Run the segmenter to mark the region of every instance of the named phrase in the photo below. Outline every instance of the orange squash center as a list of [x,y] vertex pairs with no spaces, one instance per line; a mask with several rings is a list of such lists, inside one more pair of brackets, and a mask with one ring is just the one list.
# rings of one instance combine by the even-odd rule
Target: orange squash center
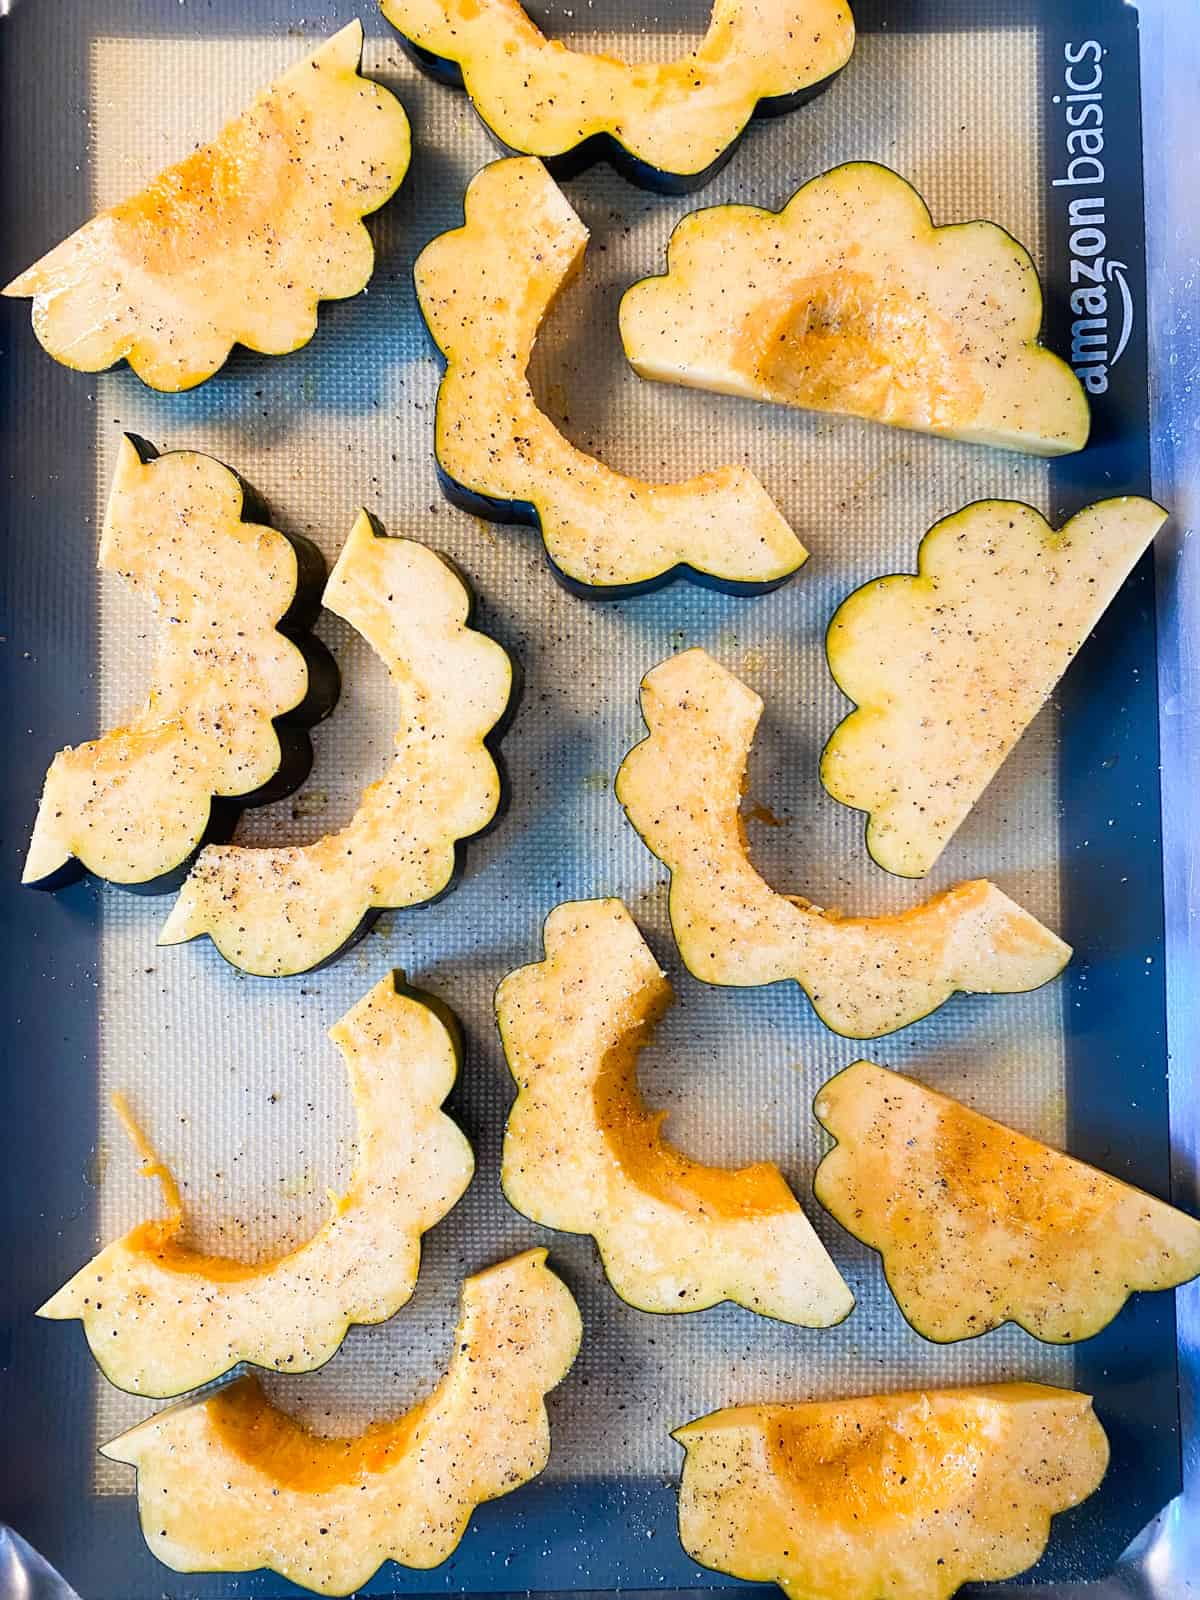
[[944,1177],[949,1196],[955,1205],[978,1207],[1002,1223],[1015,1224],[1038,1236],[1083,1230],[1093,1224],[1112,1201],[1113,1185],[1101,1174],[1067,1159],[1021,1134],[998,1125],[960,1106],[948,1106],[937,1121],[934,1166]]

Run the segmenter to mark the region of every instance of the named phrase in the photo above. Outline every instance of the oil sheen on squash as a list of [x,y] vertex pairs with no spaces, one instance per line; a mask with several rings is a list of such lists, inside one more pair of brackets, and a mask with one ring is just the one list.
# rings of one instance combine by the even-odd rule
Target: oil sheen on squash
[[1200,1274],[1200,1221],[1104,1173],[984,1116],[922,1084],[862,1060],[829,1081],[816,1097],[815,1114],[838,1143],[820,1164],[813,1184],[818,1199],[850,1233],[880,1252],[888,1282],[903,1313],[922,1335],[941,1342],[976,1336],[1011,1319],[1045,1342],[1064,1343],[1091,1337],[1111,1322],[1131,1292],[1168,1289]]
[[849,1315],[854,1299],[778,1170],[769,1162],[733,1170],[701,1164],[674,1147],[661,1133],[665,1113],[649,1110],[641,1096],[636,1077],[637,1055],[672,999],[669,984],[621,901],[564,902],[546,919],[544,960],[510,974],[497,991],[497,1014],[506,1056],[519,1090],[506,1130],[501,1179],[509,1202],[535,1222],[594,1237],[611,1284],[623,1299],[648,1312],[696,1310],[728,1299],[760,1313],[807,1326],[828,1326]]

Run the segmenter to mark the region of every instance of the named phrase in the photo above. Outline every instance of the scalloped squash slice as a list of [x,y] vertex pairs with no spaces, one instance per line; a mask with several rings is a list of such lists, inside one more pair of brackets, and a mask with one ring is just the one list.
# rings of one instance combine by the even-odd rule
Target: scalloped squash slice
[[500,644],[469,627],[471,596],[461,576],[435,552],[412,540],[377,536],[366,512],[360,514],[325,587],[324,604],[362,634],[388,668],[402,710],[393,758],[385,775],[364,790],[357,810],[345,827],[308,844],[272,847],[210,846],[200,854],[160,934],[160,944],[179,943],[207,933],[228,961],[250,973],[269,976],[297,974],[332,959],[366,928],[376,910],[425,904],[454,885],[462,843],[491,825],[501,806],[501,780],[488,741],[497,737],[513,691],[513,664]]
[[437,999],[406,987],[399,972],[381,980],[330,1032],[348,1068],[358,1123],[356,1167],[347,1193],[337,1197],[327,1221],[307,1243],[276,1259],[250,1264],[198,1252],[182,1241],[183,1210],[177,1186],[134,1128],[149,1174],[160,1178],[170,1214],[164,1219],[144,1222],[106,1248],[39,1309],[44,1318],[82,1319],[90,1348],[109,1380],[124,1390],[157,1397],[175,1395],[210,1381],[241,1360],[294,1373],[318,1368],[339,1348],[349,1325],[383,1321],[408,1301],[417,1282],[421,1235],[443,1217],[464,1193],[475,1170],[470,1145],[440,1107],[455,1082],[459,1053],[457,1024]]
[[361,219],[384,204],[402,181],[410,160],[409,122],[399,102],[380,86],[358,75],[363,27],[355,20],[275,81],[212,141],[160,173],[140,192],[98,214],[2,290],[5,295],[33,298],[33,331],[48,353],[69,368],[98,372],[125,358],[143,382],[159,390],[180,391],[202,382],[223,366],[235,342],[266,354],[284,354],[307,344],[316,329],[318,301],[352,296],[365,288],[374,267],[373,246]]
[[755,592],[781,584],[806,560],[806,553],[755,476],[742,466],[725,466],[677,484],[651,484],[619,474],[571,445],[538,407],[525,374],[539,326],[554,300],[580,268],[589,234],[540,161],[526,158],[497,161],[477,174],[466,191],[464,225],[433,240],[419,256],[413,271],[421,310],[447,365],[436,400],[435,449],[442,488],[452,502],[480,517],[539,526],[553,571],[574,591],[590,598],[614,598],[659,586],[682,574],[733,591]]
[[833,733],[821,759],[821,780],[834,799],[868,813],[867,848],[879,865],[902,876],[921,877],[932,868],[1166,519],[1167,513],[1148,499],[1126,497],[1101,501],[1079,512],[1057,531],[1031,506],[1003,500],[977,502],[935,524],[920,542],[917,573],[875,579],[850,595],[834,614],[825,639],[830,670],[844,693],[858,705]]
[[619,313],[627,358],[642,377],[826,412],[842,413],[971,442],[1050,456],[1080,450],[1089,436],[1089,410],[1082,386],[1068,365],[1038,343],[1043,307],[1037,270],[1023,246],[990,221],[934,227],[925,202],[903,178],[876,163],[852,161],[804,184],[779,214],[742,204],[715,207],[686,216],[671,235],[666,275],[644,279],[626,292]]
[[992,1120],[921,1084],[867,1061],[858,1061],[824,1085],[815,1101],[815,1115],[838,1143],[819,1166],[813,1186],[820,1202],[850,1233],[880,1252],[890,1287],[906,1319],[926,1338],[943,1343],[978,1335],[1011,1320],[1046,1342],[1063,1343],[1090,1338],[1113,1320],[1132,1291],[1169,1289],[1200,1274],[1200,1221],[1102,1172]]
[[627,63],[608,53],[585,53],[547,38],[516,0],[380,0],[384,14],[400,32],[413,59],[434,76],[465,87],[480,118],[502,145],[516,153],[564,159],[562,175],[568,176],[604,156],[632,181],[662,192],[683,193],[702,186],[725,164],[752,116],[788,112],[819,93],[848,61],[854,46],[854,25],[847,0],[715,0],[706,34],[696,49],[671,61]]
[[545,960],[511,973],[499,987],[495,1005],[506,1056],[520,1092],[507,1120],[501,1183],[515,1209],[541,1224],[595,1237],[609,1281],[624,1300],[647,1312],[684,1312],[731,1300],[759,1313],[806,1326],[830,1326],[850,1314],[854,1299],[776,1166],[767,1162],[737,1170],[706,1166],[687,1157],[662,1135],[665,1112],[652,1112],[641,1099],[636,1074],[638,1053],[671,1000],[670,986],[622,902],[613,899],[560,904],[545,922]]
[[792,978],[804,988],[819,1016],[833,1031],[852,1037],[876,1037],[918,1020],[957,992],[1010,993],[1032,990],[1056,976],[1070,958],[1070,948],[986,879],[963,883],[909,909],[889,915],[857,918],[825,911],[800,896],[775,892],[750,863],[739,809],[750,747],[763,707],[760,697],[700,649],[687,650],[657,665],[642,681],[641,704],[650,736],[625,756],[615,790],[634,828],[671,873],[670,918],[681,956],[693,975],[714,985],[751,986]]
[[247,1377],[158,1413],[102,1448],[104,1455],[136,1466],[141,1531],[155,1557],[180,1572],[241,1572],[265,1568],[318,1593],[341,1596],[360,1588],[389,1559],[411,1568],[434,1568],[453,1553],[477,1505],[515,1490],[543,1470],[551,1443],[544,1396],[564,1378],[578,1351],[582,1327],[576,1303],[562,1282],[545,1266],[545,1250],[531,1250],[466,1279],[447,1374],[425,1400],[395,1420],[375,1423],[358,1436],[331,1438],[313,1433],[271,1404],[254,1378]]
[[1097,1489],[1108,1467],[1109,1444],[1088,1395],[1031,1383],[1002,1383],[988,1386],[891,1394],[813,1403],[748,1405],[719,1411],[676,1430],[674,1436],[686,1449],[679,1499],[679,1535],[686,1552],[702,1565],[744,1579],[778,1583],[790,1600],[948,1600],[963,1584],[1009,1578],[1031,1567],[1046,1549],[1052,1516],[1079,1504]]
[[236,474],[211,457],[187,450],[156,456],[148,445],[127,435],[122,440],[100,540],[99,568],[120,575],[157,612],[158,632],[150,689],[138,715],[93,740],[58,752],[48,770],[22,877],[32,887],[55,889],[87,872],[127,888],[156,893],[176,887],[205,839],[229,837],[241,808],[275,801],[295,790],[308,774],[313,756],[306,729],[333,708],[339,689],[338,671],[324,647],[305,632],[315,617],[325,563],[312,543],[244,520],[244,493]]

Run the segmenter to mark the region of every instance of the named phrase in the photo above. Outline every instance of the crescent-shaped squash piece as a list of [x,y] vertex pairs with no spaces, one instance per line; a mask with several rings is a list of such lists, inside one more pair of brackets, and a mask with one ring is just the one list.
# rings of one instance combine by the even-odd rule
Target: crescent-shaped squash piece
[[502,1185],[515,1208],[540,1224],[594,1236],[609,1280],[622,1299],[647,1312],[685,1312],[731,1300],[759,1313],[806,1326],[830,1326],[851,1312],[854,1298],[776,1166],[766,1162],[735,1171],[694,1162],[666,1140],[661,1130],[666,1113],[650,1111],[638,1093],[637,1054],[671,1000],[670,986],[622,902],[611,899],[559,905],[545,925],[545,960],[508,975],[497,992],[496,1007],[505,1053],[520,1092],[509,1116],[503,1150]]
[[724,205],[692,213],[677,226],[669,244],[667,273],[635,284],[621,301],[620,324],[626,355],[642,377],[820,411],[841,413],[962,440],[1046,455],[1080,450],[1088,439],[1089,411],[1083,387],[1068,365],[1039,344],[1043,299],[1035,266],[1023,246],[997,225],[984,221],[935,227],[924,201],[903,178],[876,163],[853,161],[804,184],[779,214],[746,205]]
[[1041,706],[1168,515],[1150,500],[1125,497],[1095,503],[1056,530],[1031,506],[1003,500],[977,502],[936,523],[920,542],[917,575],[891,575],[867,583],[844,600],[829,625],[825,645],[832,675],[857,708],[834,730],[821,760],[821,780],[835,800],[868,812],[867,848],[881,867],[907,877],[927,874]]
[[904,1315],[919,1333],[939,1343],[973,1337],[1011,1320],[1046,1342],[1065,1343],[1090,1338],[1112,1321],[1133,1291],[1169,1289],[1200,1274],[1200,1221],[1096,1169],[990,1119],[931,1089],[868,1061],[858,1061],[824,1085],[815,1102],[816,1116],[838,1143],[819,1166],[813,1186],[820,1202],[850,1233],[881,1253],[888,1282]]
[[774,116],[801,105],[823,89],[850,59],[856,33],[847,0],[715,0],[707,32],[696,49],[672,61],[630,64],[607,53],[585,53],[546,38],[517,0],[381,0],[383,13],[399,31],[412,58],[432,75],[466,89],[483,123],[508,150],[545,158],[567,177],[600,158],[608,159],[631,181],[660,192],[685,193],[702,186],[726,164],[753,115]]
[[315,617],[325,563],[312,543],[243,520],[243,487],[234,473],[211,457],[181,450],[156,457],[149,446],[126,435],[120,447],[99,548],[100,570],[118,574],[157,611],[159,629],[150,688],[145,704],[131,722],[56,755],[47,773],[23,876],[33,887],[56,888],[87,871],[128,888],[155,893],[178,886],[199,846],[208,838],[229,836],[241,808],[278,799],[296,789],[310,770],[312,755],[306,728],[333,708],[339,688],[337,669],[322,645],[304,633]]
[[1098,1488],[1108,1466],[1109,1443],[1086,1394],[1031,1383],[878,1395],[825,1402],[749,1405],[723,1410],[679,1428],[674,1436],[686,1449],[679,1501],[680,1542],[696,1562],[740,1578],[776,1582],[791,1600],[948,1600],[963,1584],[1009,1578],[1035,1564],[1049,1540],[1051,1517],[1080,1503]]
[[477,1505],[520,1487],[544,1469],[551,1448],[544,1395],[565,1377],[582,1338],[579,1311],[565,1285],[545,1266],[545,1250],[531,1250],[466,1279],[448,1371],[427,1399],[395,1420],[376,1423],[356,1437],[330,1438],[316,1435],[271,1405],[254,1377],[241,1378],[202,1398],[170,1407],[103,1447],[106,1456],[136,1466],[142,1531],[154,1556],[179,1572],[237,1572],[265,1568],[318,1593],[341,1596],[360,1588],[388,1558],[420,1570],[437,1566],[455,1550]]
[[755,592],[781,584],[807,556],[756,477],[743,467],[725,466],[677,484],[651,484],[621,475],[571,445],[537,406],[525,373],[539,326],[555,298],[581,266],[588,231],[538,159],[520,158],[495,162],[476,175],[466,191],[464,225],[433,240],[419,256],[413,271],[421,310],[446,363],[435,412],[435,447],[441,485],[450,500],[479,516],[539,526],[552,568],[568,587],[590,598],[613,598],[660,586],[680,574],[736,591]]
[[102,371],[124,358],[143,381],[155,389],[179,392],[206,380],[224,364],[235,342],[266,354],[284,354],[307,344],[316,329],[318,301],[353,296],[365,287],[373,270],[373,246],[361,218],[383,205],[403,180],[410,158],[409,123],[402,107],[388,91],[359,76],[362,24],[353,21],[271,85],[213,141],[157,175],[145,189],[97,215],[5,287],[4,295],[33,298],[33,331],[57,361],[81,371]]
[[271,847],[210,846],[201,853],[160,933],[160,944],[172,944],[208,934],[228,961],[248,972],[271,977],[299,973],[332,959],[366,926],[375,910],[424,904],[453,886],[461,843],[485,829],[495,819],[502,799],[500,774],[487,741],[497,735],[513,691],[513,664],[499,643],[469,627],[471,596],[463,579],[441,556],[413,540],[377,536],[366,513],[361,512],[325,587],[324,604],[360,632],[388,667],[402,709],[393,758],[385,776],[365,789],[353,818],[342,829],[307,845]]
[[383,979],[330,1030],[349,1073],[357,1120],[358,1157],[349,1187],[311,1240],[277,1259],[251,1264],[199,1252],[180,1240],[184,1210],[170,1174],[131,1127],[146,1159],[146,1173],[162,1180],[169,1213],[165,1219],[144,1222],[104,1249],[39,1309],[42,1317],[82,1320],[90,1347],[109,1380],[124,1390],[156,1397],[176,1395],[216,1378],[241,1360],[294,1373],[312,1370],[330,1359],[351,1325],[384,1321],[409,1300],[417,1281],[421,1236],[449,1211],[468,1187],[475,1167],[470,1145],[440,1107],[453,1085],[460,1057],[457,1023],[440,1001],[405,986],[401,972]]
[[642,680],[641,703],[650,736],[627,755],[617,776],[616,793],[634,827],[671,873],[670,918],[683,961],[696,978],[719,985],[752,986],[789,978],[801,983],[826,1026],[849,1037],[877,1037],[921,1018],[957,992],[1008,993],[1030,990],[1052,979],[1069,960],[1070,948],[987,880],[969,881],[898,914],[852,918],[824,911],[801,897],[775,892],[749,863],[739,809],[750,746],[763,708],[761,698],[700,649],[690,649],[658,665]]

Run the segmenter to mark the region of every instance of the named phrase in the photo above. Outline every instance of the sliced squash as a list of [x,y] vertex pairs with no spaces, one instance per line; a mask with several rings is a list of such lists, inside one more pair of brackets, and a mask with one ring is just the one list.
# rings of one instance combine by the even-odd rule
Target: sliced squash
[[1098,1487],[1108,1466],[1109,1444],[1088,1395],[1031,1383],[1002,1383],[985,1386],[870,1396],[826,1402],[748,1405],[724,1410],[683,1426],[673,1434],[687,1452],[680,1489],[679,1528],[682,1545],[697,1562],[740,1578],[778,1583],[790,1600],[947,1600],[963,1583],[1008,1578],[1034,1565],[1049,1540],[1051,1516],[1083,1502]]
[[503,1191],[516,1209],[540,1224],[594,1236],[609,1280],[622,1299],[647,1312],[688,1312],[728,1299],[760,1313],[807,1326],[828,1326],[846,1318],[854,1299],[776,1166],[767,1162],[734,1171],[696,1163],[663,1138],[664,1112],[652,1112],[641,1099],[636,1079],[637,1054],[672,999],[670,986],[622,902],[613,899],[560,904],[545,925],[545,960],[508,975],[496,994],[497,1015],[507,1060],[520,1091],[507,1123],[502,1164]]
[[987,880],[968,881],[900,914],[852,918],[823,910],[801,897],[776,893],[749,863],[739,809],[750,745],[763,708],[760,698],[701,649],[691,649],[662,662],[643,679],[640,701],[650,736],[625,757],[615,788],[633,826],[671,873],[670,915],[679,950],[690,972],[709,983],[747,987],[792,978],[806,990],[820,1018],[834,1031],[853,1037],[874,1037],[912,1023],[958,992],[1009,993],[1033,989],[1055,977],[1070,957],[1070,948]]
[[191,451],[156,456],[150,447],[126,435],[120,447],[99,548],[99,569],[120,574],[158,613],[159,629],[149,696],[136,718],[82,745],[58,752],[47,773],[23,876],[33,887],[56,888],[87,871],[126,887],[155,892],[176,887],[204,839],[229,836],[240,808],[281,798],[303,782],[313,759],[306,728],[332,709],[339,687],[336,666],[322,646],[302,632],[314,618],[325,564],[314,544],[243,520],[243,489],[235,474],[214,459]]
[[350,297],[365,288],[373,269],[373,246],[361,219],[384,204],[402,181],[410,160],[410,129],[404,110],[391,93],[358,75],[363,29],[355,20],[273,83],[212,141],[160,173],[139,193],[95,216],[2,290],[6,295],[33,299],[33,331],[49,354],[70,368],[98,372],[125,358],[143,381],[157,390],[183,391],[207,379],[224,364],[235,342],[265,354],[284,354],[307,344],[316,329],[318,301]]
[[433,551],[413,540],[377,536],[366,512],[360,514],[325,587],[324,604],[360,632],[387,666],[400,701],[401,717],[392,761],[384,776],[365,790],[348,825],[307,845],[270,847],[210,846],[200,854],[159,936],[162,944],[179,943],[207,933],[229,962],[253,974],[275,976],[300,973],[335,957],[366,927],[375,911],[425,903],[451,888],[455,878],[459,846],[493,822],[501,802],[501,778],[487,743],[507,711],[513,687],[513,664],[499,643],[469,628],[471,596],[461,576]]
[[1200,1221],[1108,1175],[984,1116],[926,1086],[867,1061],[858,1061],[825,1084],[815,1101],[816,1116],[838,1142],[819,1166],[814,1185],[818,1199],[850,1233],[881,1253],[888,1282],[906,1319],[925,1337],[940,1342],[964,1339],[1013,1320],[1040,1340],[1062,1344],[1092,1337],[1115,1317],[1132,1291],[1169,1289],[1200,1274]]
[[349,1190],[336,1198],[326,1222],[307,1243],[275,1259],[249,1264],[200,1252],[181,1240],[184,1215],[178,1187],[135,1128],[130,1129],[146,1160],[145,1173],[160,1179],[168,1212],[164,1219],[144,1222],[104,1249],[39,1309],[44,1318],[82,1320],[91,1350],[110,1381],[128,1391],[158,1397],[176,1395],[219,1376],[241,1360],[294,1373],[322,1365],[338,1348],[350,1324],[384,1321],[409,1300],[417,1281],[421,1236],[447,1213],[466,1190],[473,1173],[472,1150],[460,1130],[439,1108],[453,1086],[459,1060],[458,1024],[441,1003],[406,986],[401,972],[382,979],[330,1032],[348,1069],[358,1122],[358,1155]]
[[314,1434],[272,1405],[254,1377],[241,1378],[204,1397],[163,1410],[104,1447],[106,1456],[136,1466],[142,1531],[154,1556],[179,1572],[236,1572],[266,1568],[321,1594],[346,1595],[363,1585],[386,1559],[423,1570],[442,1563],[458,1545],[476,1505],[512,1491],[540,1473],[548,1460],[550,1440],[544,1395],[564,1378],[578,1350],[582,1330],[577,1306],[563,1283],[545,1266],[545,1250],[531,1250],[467,1279],[447,1374],[425,1400],[394,1421],[378,1422],[356,1437],[330,1438]]
[[607,158],[630,180],[661,192],[684,193],[702,186],[726,163],[753,115],[775,115],[795,108],[822,90],[849,60],[854,44],[854,25],[847,0],[715,0],[707,33],[696,49],[667,62],[628,63],[606,53],[588,54],[547,39],[516,0],[380,0],[384,14],[399,31],[413,60],[436,77],[465,87],[480,118],[502,145],[514,152],[564,160],[563,175],[571,175],[598,158]]
[[1125,497],[1094,503],[1056,531],[1030,506],[1004,500],[977,502],[935,524],[920,542],[917,574],[877,578],[848,596],[833,617],[825,640],[830,668],[841,689],[859,706],[834,731],[821,760],[821,780],[835,800],[868,812],[867,847],[880,866],[903,876],[920,877],[929,871],[1045,700],[1168,515],[1150,500]]
[[740,204],[694,212],[677,226],[669,244],[667,274],[634,284],[621,301],[620,324],[626,354],[640,376],[820,411],[842,413],[967,441],[1047,455],[1076,451],[1088,440],[1089,410],[1082,386],[1066,363],[1038,344],[1043,302],[1037,272],[1026,250],[1003,229],[987,221],[935,227],[922,197],[897,174],[871,162],[844,164],[802,186],[779,214]]
[[777,586],[798,568],[807,555],[758,480],[743,467],[723,467],[683,482],[658,486],[623,476],[570,445],[537,406],[525,374],[539,325],[556,296],[580,268],[588,232],[539,160],[511,159],[492,164],[476,175],[466,191],[465,225],[434,240],[419,256],[413,272],[422,313],[447,363],[436,403],[435,446],[442,487],[451,500],[479,516],[540,527],[552,568],[571,588],[590,597],[615,597],[658,586],[681,574],[747,592]]

